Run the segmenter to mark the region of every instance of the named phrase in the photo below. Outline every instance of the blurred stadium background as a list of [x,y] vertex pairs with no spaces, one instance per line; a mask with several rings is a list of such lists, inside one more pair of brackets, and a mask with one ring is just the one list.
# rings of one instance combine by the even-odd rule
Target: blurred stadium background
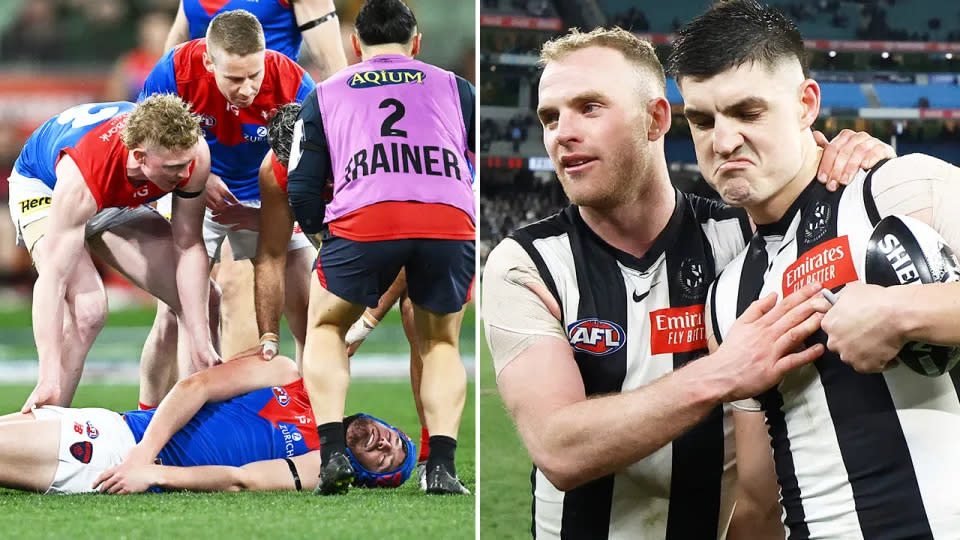
[[[822,86],[822,111],[816,126],[830,138],[844,128],[865,131],[892,144],[900,155],[920,151],[960,165],[960,3],[935,0],[768,0],[798,23],[810,54],[812,75]],[[537,61],[540,44],[572,27],[622,26],[653,42],[662,61],[668,57],[671,33],[714,2],[707,0],[674,0],[666,3],[649,0],[480,0],[481,210],[479,251],[482,265],[486,254],[511,230],[552,214],[568,204],[542,144],[542,131],[535,114],[539,73]],[[481,436],[481,534],[502,537],[528,537],[530,533],[530,462],[500,401],[486,343],[482,344],[480,379]],[[674,112],[672,129],[666,137],[666,153],[674,184],[686,190],[716,197],[700,175],[687,123],[681,115],[682,101],[674,81],[668,79],[668,97]]]
[[[43,121],[73,105],[97,101],[135,100],[144,79],[163,52],[162,47],[179,3],[173,0],[0,0],[0,177],[7,178],[26,138]],[[31,291],[35,276],[27,251],[14,245],[15,231],[9,217],[7,202],[8,183],[0,183],[0,382],[35,382],[36,373],[36,351],[30,326]],[[99,266],[107,286],[111,317],[89,356],[84,382],[107,379],[134,382],[141,348],[155,314],[154,300],[104,265]],[[417,15],[424,38],[420,59],[449,69],[475,83],[475,6],[473,2],[448,3],[441,0],[412,0],[407,2]],[[360,350],[354,365],[356,375],[407,377],[408,351],[396,311],[374,332]],[[349,44],[352,22],[363,0],[336,0],[348,61],[356,62]],[[475,337],[471,305],[463,327],[462,345],[469,374],[474,374]],[[317,79],[317,72],[308,48],[303,45],[300,61]],[[284,353],[293,354],[293,341],[282,324]]]

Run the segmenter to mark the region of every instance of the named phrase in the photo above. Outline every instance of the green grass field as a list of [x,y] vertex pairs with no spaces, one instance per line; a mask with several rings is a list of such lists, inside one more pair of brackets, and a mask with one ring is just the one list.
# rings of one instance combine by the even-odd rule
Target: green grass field
[[[475,538],[475,496],[427,496],[418,490],[415,477],[396,490],[372,490],[353,488],[346,497],[316,497],[309,493],[265,493],[209,494],[172,493],[123,496],[82,495],[70,496],[44,496],[0,489],[0,538],[266,538],[453,538]],[[409,382],[354,379],[348,394],[347,412],[361,411],[385,418],[419,441],[419,426]],[[121,411],[137,407],[137,389],[135,385],[82,384],[72,405],[79,407],[103,407]],[[457,456],[458,476],[476,493],[475,432],[475,384],[470,383],[461,425]],[[113,314],[107,328],[124,344],[115,346],[121,359],[138,360],[142,334],[152,321],[152,310]],[[378,327],[360,351],[406,354],[406,344],[395,311]],[[0,345],[9,353],[37,357],[31,337],[11,352],[7,337],[29,335],[29,312],[19,311],[0,314]],[[17,411],[28,395],[33,385],[0,384],[0,413]],[[461,345],[465,355],[474,353],[473,308],[465,316]]]
[[480,351],[479,407],[481,411],[480,420],[480,532],[481,538],[530,538],[532,497],[530,479],[531,461],[522,443],[497,391],[493,364],[485,340],[481,338]]

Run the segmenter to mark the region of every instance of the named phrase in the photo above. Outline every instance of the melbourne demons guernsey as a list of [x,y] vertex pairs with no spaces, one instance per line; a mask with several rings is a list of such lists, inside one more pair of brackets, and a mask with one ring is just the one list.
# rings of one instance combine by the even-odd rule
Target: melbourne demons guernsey
[[[771,436],[785,519],[790,539],[821,538],[960,538],[960,503],[956,497],[960,479],[960,398],[960,369],[936,379],[920,375],[901,365],[877,374],[859,374],[829,350],[815,362],[788,373],[780,383],[755,399],[737,403],[737,407],[764,411]],[[832,193],[813,180],[779,222],[760,226],[748,247],[722,272],[710,293],[711,322],[721,343],[737,316],[754,300],[775,291],[781,298],[815,280],[835,292],[863,276],[863,256],[874,226],[881,219],[871,190],[872,174],[882,175],[884,168],[878,167],[869,172],[861,171],[849,186]],[[827,336],[820,330],[806,342],[826,344]]]
[[275,50],[293,59],[298,59],[302,39],[292,7],[293,0],[182,0],[183,10],[188,22],[190,40],[204,37],[210,22],[216,15],[226,11],[242,9],[252,13],[260,22],[263,28],[267,49]]
[[126,167],[129,152],[121,140],[121,133],[134,104],[126,102],[111,102],[79,105],[67,110],[44,123],[29,138],[14,165],[15,170],[24,177],[38,179],[53,190],[56,183],[56,165],[62,154],[69,155],[76,164],[97,203],[98,210],[110,207],[127,207],[137,206],[158,198],[167,193],[148,180],[133,183],[127,178]]
[[333,168],[334,194],[332,202],[326,206],[324,222],[332,222],[358,209],[388,201],[408,201],[443,204],[461,210],[475,223],[475,199],[472,187],[473,173],[468,161],[468,138],[455,74],[401,55],[382,55],[340,71],[317,87],[317,98]]
[[[241,466],[252,462],[297,456],[321,448],[309,400],[301,379],[282,387],[264,388],[221,402],[211,402],[204,405],[190,421],[171,438],[158,455],[163,465],[187,466],[208,465]],[[124,412],[125,419],[139,444],[156,410]]]
[[[510,235],[529,255],[547,287],[561,306],[562,320],[588,397],[631,390],[646,385],[708,352],[703,317],[708,286],[714,275],[742,249],[751,231],[744,212],[677,191],[675,213],[646,254],[638,259],[609,245],[588,228],[575,205],[546,220],[519,229]],[[658,538],[672,540],[723,538],[733,511],[734,452],[732,416],[728,407],[717,407],[700,423],[669,444],[623,470],[565,492],[558,491],[536,467],[532,475],[535,536],[570,538]]]
[[288,57],[268,49],[265,55],[265,72],[260,91],[250,106],[240,109],[230,104],[217,87],[213,73],[207,71],[203,64],[203,55],[206,50],[206,39],[197,39],[178,46],[164,55],[147,78],[141,98],[157,93],[174,93],[192,105],[192,111],[201,116],[201,124],[211,153],[211,172],[221,177],[233,194],[241,201],[259,199],[258,174],[260,165],[269,147],[267,140],[267,123],[278,106],[292,102],[300,102],[315,87],[311,77]]

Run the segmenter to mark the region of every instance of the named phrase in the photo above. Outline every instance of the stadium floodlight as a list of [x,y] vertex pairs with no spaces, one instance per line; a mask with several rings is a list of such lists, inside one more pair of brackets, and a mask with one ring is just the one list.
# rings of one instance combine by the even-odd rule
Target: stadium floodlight
[[881,58],[885,59],[889,59],[890,55],[891,54],[887,51],[883,51],[881,54]]
[[831,50],[828,52],[828,56],[831,58],[833,58],[837,56],[837,51],[833,50]]
[[949,52],[945,53],[945,58],[948,60],[952,60],[953,58],[953,54],[952,52]]

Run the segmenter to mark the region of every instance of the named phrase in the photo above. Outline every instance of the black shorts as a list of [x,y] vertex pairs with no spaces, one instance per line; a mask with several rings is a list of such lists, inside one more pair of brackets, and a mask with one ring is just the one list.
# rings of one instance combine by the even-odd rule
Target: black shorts
[[460,311],[468,299],[468,295],[475,273],[475,244],[474,240],[406,239],[360,242],[330,235],[324,237],[318,257],[316,267],[319,280],[328,291],[345,300],[375,308],[382,295],[395,280],[401,268],[406,268],[407,292],[414,304],[436,313],[454,313]]

